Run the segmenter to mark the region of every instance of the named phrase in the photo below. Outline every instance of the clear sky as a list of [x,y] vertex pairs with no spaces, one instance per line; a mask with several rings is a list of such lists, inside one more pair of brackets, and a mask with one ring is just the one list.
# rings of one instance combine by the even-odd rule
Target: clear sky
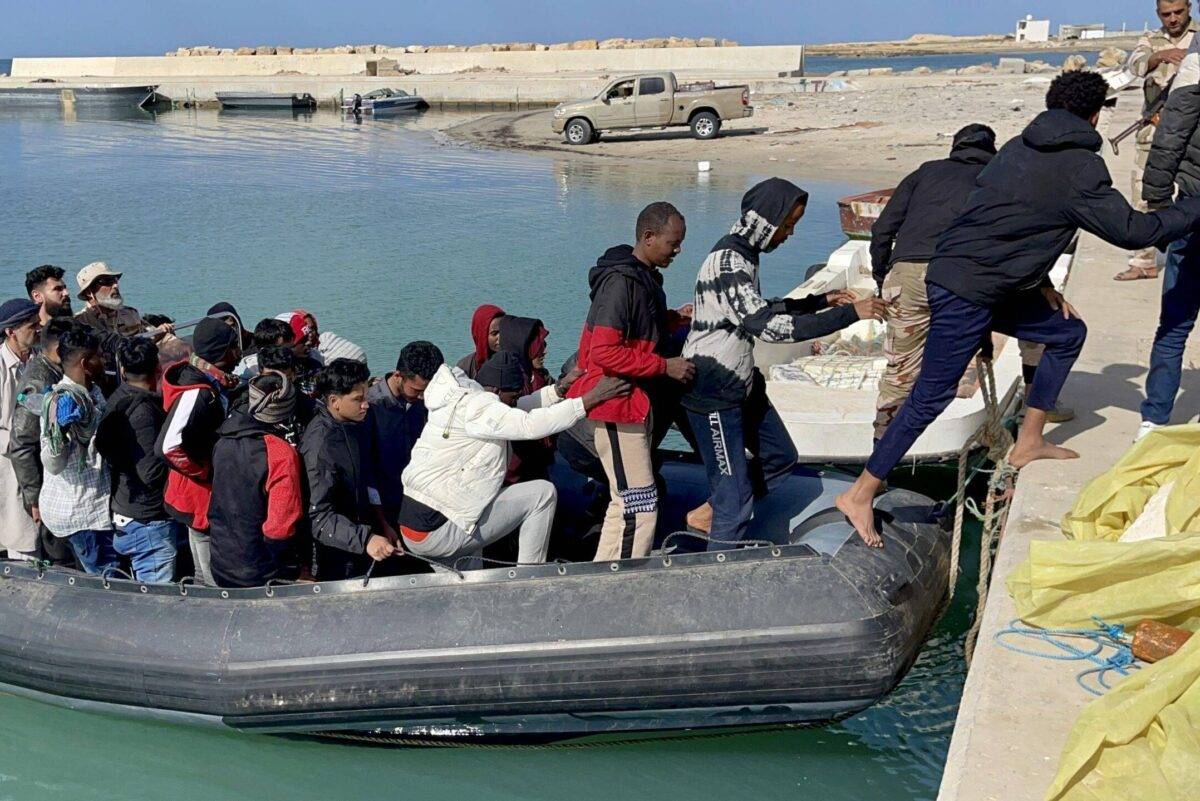
[[955,34],[1011,32],[1017,19],[1029,13],[1057,24],[1103,22],[1118,29],[1123,22],[1136,29],[1154,18],[1154,0],[779,0],[434,0],[0,0],[0,57],[44,55],[155,55],[182,45],[249,46],[259,45],[328,46],[340,44],[418,44],[523,41],[551,42],[585,38],[675,36],[731,38],[745,44],[810,43],[904,38],[922,32]]

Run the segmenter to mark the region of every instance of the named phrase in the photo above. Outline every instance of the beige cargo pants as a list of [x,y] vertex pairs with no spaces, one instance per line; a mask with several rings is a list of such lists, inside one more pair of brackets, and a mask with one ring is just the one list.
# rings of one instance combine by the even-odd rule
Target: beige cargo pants
[[620,424],[588,421],[593,431],[594,444],[610,486],[610,501],[605,514],[595,562],[648,556],[652,547],[658,518],[658,492],[652,467],[650,426],[649,419],[643,424]]
[[924,348],[930,324],[930,312],[925,283],[927,263],[895,262],[889,271],[882,288],[882,298],[890,304],[883,348],[887,366],[879,384],[874,432],[875,439],[881,438],[910,393],[920,372]]

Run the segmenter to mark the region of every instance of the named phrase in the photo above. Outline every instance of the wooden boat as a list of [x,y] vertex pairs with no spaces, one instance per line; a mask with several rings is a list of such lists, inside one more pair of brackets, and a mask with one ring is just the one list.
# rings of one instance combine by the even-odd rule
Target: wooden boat
[[[758,507],[749,535],[762,544],[733,551],[683,553],[668,546],[651,557],[606,562],[558,563],[232,590],[180,585],[152,585],[0,561],[0,690],[58,705],[247,731],[434,740],[558,739],[603,734],[825,722],[853,714],[885,697],[911,666],[945,602],[949,565],[949,534],[932,519],[930,499],[895,489],[877,501],[885,548],[867,548],[831,504],[850,481],[846,475],[800,469]],[[680,458],[663,466],[671,490],[660,517],[660,534],[679,529],[686,511],[709,495],[703,465]],[[580,475],[559,466],[554,471],[562,520],[578,521],[592,500]]]
[[370,114],[377,117],[409,111],[427,108],[428,104],[419,96],[409,94],[403,90],[395,90],[388,88],[384,88],[365,94],[356,94],[342,103],[343,112],[360,115],[365,114]]
[[888,188],[846,197],[838,201],[839,214],[842,230],[851,239],[870,239],[872,226],[894,192],[894,188]]
[[278,110],[316,109],[317,100],[310,94],[277,94],[246,92],[217,92],[216,96],[223,108],[232,109]]

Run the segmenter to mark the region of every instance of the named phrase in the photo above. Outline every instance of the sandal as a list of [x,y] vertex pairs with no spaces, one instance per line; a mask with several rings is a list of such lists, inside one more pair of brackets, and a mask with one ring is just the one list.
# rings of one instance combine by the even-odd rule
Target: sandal
[[1114,280],[1119,281],[1130,281],[1146,279],[1154,279],[1158,277],[1158,270],[1157,266],[1138,266],[1132,265],[1114,276]]

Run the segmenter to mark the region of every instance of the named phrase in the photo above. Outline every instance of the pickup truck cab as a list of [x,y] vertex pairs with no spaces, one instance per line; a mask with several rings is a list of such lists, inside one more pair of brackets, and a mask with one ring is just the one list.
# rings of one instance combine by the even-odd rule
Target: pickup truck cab
[[690,127],[695,138],[707,140],[717,136],[724,121],[752,116],[754,107],[749,104],[749,87],[745,85],[719,87],[710,82],[680,85],[672,72],[629,74],[613,80],[597,95],[590,99],[560,104],[553,111],[552,131],[563,135],[568,144],[581,145],[597,141],[601,131],[642,128]]

